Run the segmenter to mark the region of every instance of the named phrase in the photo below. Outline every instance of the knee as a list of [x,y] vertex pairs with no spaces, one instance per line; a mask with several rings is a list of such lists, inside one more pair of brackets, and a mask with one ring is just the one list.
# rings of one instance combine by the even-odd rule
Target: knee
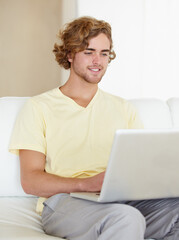
[[108,213],[103,220],[104,220],[103,224],[100,226],[103,226],[103,230],[101,227],[100,230],[101,232],[105,230],[107,228],[116,226],[116,229],[121,229],[121,232],[125,234],[129,234],[131,237],[131,234],[136,237],[133,239],[144,239],[145,229],[146,231],[146,225],[144,216],[135,208],[124,204],[112,204],[109,209],[104,209],[109,212]]
[[140,222],[145,226],[146,224],[145,219],[141,212],[139,210],[135,208],[130,206],[126,206],[126,213],[128,217],[129,215],[129,219],[130,217],[133,222],[134,220]]
[[[139,210],[133,207],[127,205],[123,205],[122,214],[123,217],[128,225],[132,225],[134,228],[134,226],[145,230],[146,228],[146,222],[144,217]],[[118,214],[120,211],[119,209],[119,211]]]

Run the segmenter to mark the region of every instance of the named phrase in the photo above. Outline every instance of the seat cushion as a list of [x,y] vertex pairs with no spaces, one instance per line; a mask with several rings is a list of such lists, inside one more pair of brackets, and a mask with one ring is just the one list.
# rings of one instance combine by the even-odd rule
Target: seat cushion
[[11,240],[21,239],[25,240],[27,239],[40,240],[44,239],[49,240],[61,239],[62,238],[53,237],[48,235],[44,233],[41,222],[41,216],[38,215],[35,211],[36,204],[37,202],[37,198],[31,197],[0,197],[0,239],[7,240]]

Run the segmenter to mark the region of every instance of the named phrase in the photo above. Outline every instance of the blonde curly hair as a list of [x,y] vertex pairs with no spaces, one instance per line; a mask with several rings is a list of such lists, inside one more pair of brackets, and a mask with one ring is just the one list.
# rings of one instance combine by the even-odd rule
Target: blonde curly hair
[[61,44],[59,44],[55,43],[53,51],[55,55],[56,59],[60,66],[64,67],[65,69],[69,69],[71,65],[71,64],[68,60],[68,56],[74,57],[75,53],[85,50],[89,43],[89,40],[94,37],[98,36],[100,33],[104,33],[108,38],[110,42],[110,49],[109,62],[115,58],[116,56],[115,52],[112,50],[113,46],[112,38],[111,33],[111,28],[110,24],[102,20],[98,20],[94,18],[90,17],[80,17],[71,22],[66,25],[64,30],[60,31],[58,36],[61,40]]

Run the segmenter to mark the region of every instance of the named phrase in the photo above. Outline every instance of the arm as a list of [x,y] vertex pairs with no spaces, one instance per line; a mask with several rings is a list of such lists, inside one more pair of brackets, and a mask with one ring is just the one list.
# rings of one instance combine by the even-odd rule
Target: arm
[[66,178],[51,174],[45,172],[45,164],[46,158],[44,154],[36,151],[28,150],[19,150],[20,159],[21,179],[21,183],[23,188],[26,193],[42,197],[49,197],[58,193],[66,193],[84,191],[92,192],[93,191],[100,191],[103,181],[105,172],[96,175],[96,176],[83,179],[77,178]]

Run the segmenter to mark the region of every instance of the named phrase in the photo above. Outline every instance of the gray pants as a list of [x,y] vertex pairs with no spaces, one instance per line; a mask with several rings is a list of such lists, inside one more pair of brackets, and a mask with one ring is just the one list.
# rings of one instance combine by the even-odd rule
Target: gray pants
[[146,238],[154,238],[158,240],[179,240],[179,199],[152,200],[146,201],[138,201],[126,202],[125,204],[117,203],[98,203],[90,201],[72,198],[67,194],[57,194],[47,200],[44,204],[44,209],[42,215],[42,221],[44,229],[47,234],[64,238],[71,240],[110,240],[108,239],[117,240],[144,240],[144,233]]

